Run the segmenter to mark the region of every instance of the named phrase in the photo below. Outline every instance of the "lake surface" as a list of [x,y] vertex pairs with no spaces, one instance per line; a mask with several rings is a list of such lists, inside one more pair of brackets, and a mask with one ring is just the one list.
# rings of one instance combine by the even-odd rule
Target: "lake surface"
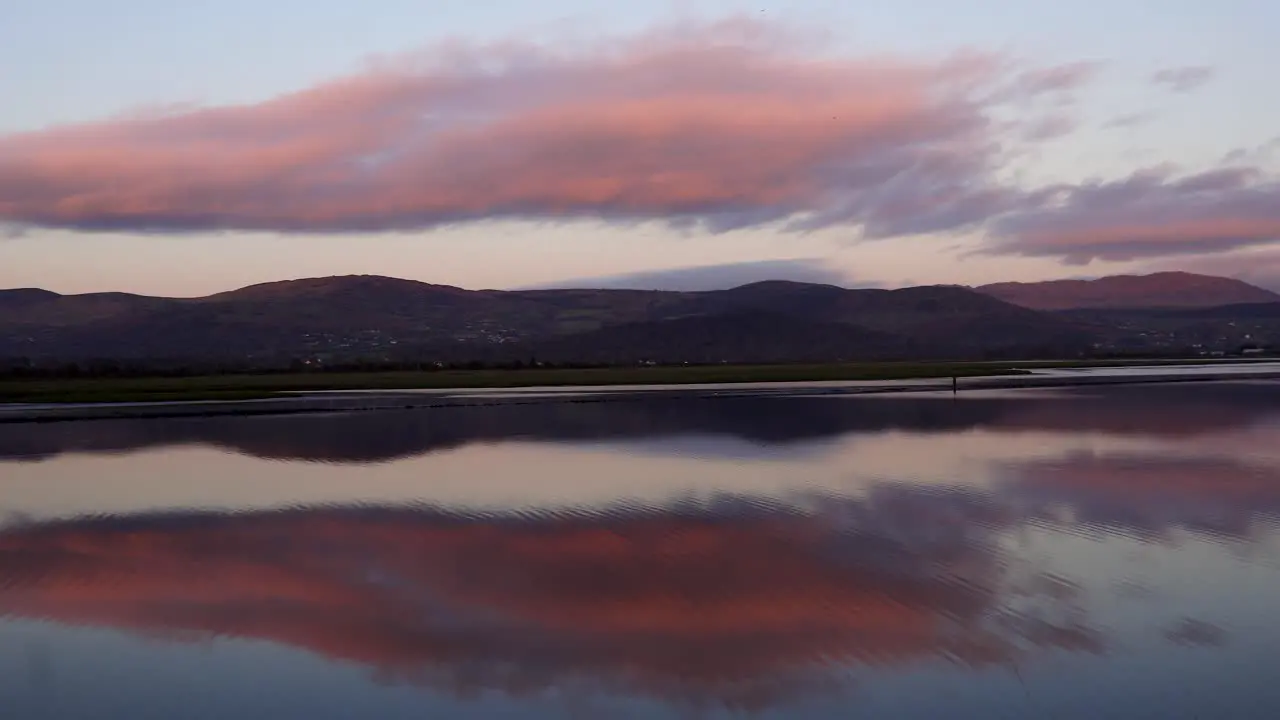
[[709,718],[1276,718],[1280,709],[1280,381],[1234,382],[862,396],[653,397],[594,403],[544,403],[315,415],[117,420],[0,425],[0,716],[7,718]]

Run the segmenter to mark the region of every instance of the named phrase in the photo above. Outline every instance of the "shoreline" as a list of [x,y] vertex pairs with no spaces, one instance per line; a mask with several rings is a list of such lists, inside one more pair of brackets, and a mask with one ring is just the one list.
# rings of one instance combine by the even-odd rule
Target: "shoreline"
[[[91,420],[311,414],[544,404],[615,402],[666,397],[710,399],[750,396],[847,396],[953,391],[953,377],[936,377],[896,380],[837,380],[645,385],[601,385],[498,388],[296,391],[288,395],[257,399],[148,401],[109,403],[24,403],[0,404],[0,424]],[[959,377],[955,386],[958,397],[972,391],[1197,382],[1280,380],[1280,366],[1253,372],[1233,364],[1234,370],[1195,371],[1213,366],[1168,366],[1053,369],[1025,374]]]

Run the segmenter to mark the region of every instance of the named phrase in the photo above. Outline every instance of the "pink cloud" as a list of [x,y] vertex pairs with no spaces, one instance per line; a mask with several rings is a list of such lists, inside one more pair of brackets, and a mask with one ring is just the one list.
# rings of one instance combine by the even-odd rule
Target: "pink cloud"
[[1137,112],[1125,114],[1115,117],[1103,124],[1103,128],[1108,129],[1128,129],[1148,123],[1154,118],[1154,114],[1150,112]]
[[1163,86],[1176,93],[1186,93],[1196,90],[1211,81],[1217,72],[1212,66],[1183,66],[1162,69],[1152,74],[1151,81],[1157,85]]
[[1037,95],[1043,93],[1061,93],[1071,91],[1086,83],[1094,77],[1100,69],[1100,64],[1095,62],[1083,61],[1056,66],[1029,70],[1021,74],[1010,90],[1015,95]]
[[990,227],[994,242],[985,252],[1061,258],[1070,264],[1085,264],[1094,260],[1127,261],[1146,257],[1206,254],[1280,241],[1280,179],[1251,167],[1226,167],[1180,176],[1165,168],[1146,169],[1120,180],[1051,188],[1027,196],[1023,208],[995,220]]
[[1029,139],[1035,141],[1050,140],[1067,135],[1074,131],[1078,125],[1078,120],[1066,114],[1048,115],[1027,125],[1024,135]]
[[[484,218],[561,218],[589,216],[615,220],[659,218],[718,230],[790,219],[794,228],[851,222],[873,236],[938,230],[976,223],[1013,206],[1020,196],[993,180],[1004,152],[997,136],[1009,128],[991,118],[1001,104],[1070,91],[1089,78],[1089,65],[1026,69],[997,56],[971,53],[935,60],[880,56],[837,58],[796,53],[794,36],[766,24],[744,21],[657,31],[576,53],[518,43],[477,46],[451,42],[408,58],[379,62],[367,71],[253,105],[171,110],[0,137],[0,220],[20,225],[98,230],[181,231],[252,229],[306,232],[413,229]],[[1029,117],[1032,138],[1054,123]]]

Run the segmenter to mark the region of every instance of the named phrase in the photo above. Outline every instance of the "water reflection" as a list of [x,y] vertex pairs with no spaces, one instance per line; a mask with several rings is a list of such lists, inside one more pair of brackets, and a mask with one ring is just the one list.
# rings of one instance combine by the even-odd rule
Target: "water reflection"
[[[1152,542],[1167,538],[1173,530],[1188,530],[1241,541],[1270,528],[1280,517],[1280,466],[1233,458],[1192,454],[1182,453],[1097,455],[1081,453],[1059,458],[1021,463],[1009,468],[1016,479],[1005,490],[1010,496],[1020,498],[1037,507],[1068,507],[1074,525],[1101,531],[1118,531],[1135,533]],[[1212,451],[1208,448],[1189,452]]]
[[[1280,717],[1280,689],[1265,677],[1280,637],[1272,603],[1280,587],[1280,382],[1239,383],[885,397],[673,399],[312,416],[75,422],[0,426],[0,701],[34,714],[41,699],[83,697],[85,704],[49,717],[92,717],[137,717],[137,698],[160,704],[166,691],[149,678],[171,665],[229,659],[182,675],[206,684],[167,705],[171,716],[195,717],[193,697],[219,696],[209,716],[416,717],[424,712],[519,717],[668,717],[693,709],[803,717],[1063,717]],[[69,656],[100,668],[129,653],[138,658],[119,691],[68,669]],[[289,707],[265,705],[231,679],[240,668],[280,687]],[[298,681],[313,660],[334,673]],[[584,697],[626,703],[582,711]]]
[[[1011,663],[1037,647],[1100,653],[1103,637],[1085,624],[1068,584],[1043,581],[1000,555],[991,534],[1007,520],[973,499],[888,488],[865,502],[818,502],[819,510],[799,511],[725,500],[717,506],[637,510],[618,508],[583,516],[465,517],[428,509],[313,509],[241,515],[191,514],[74,520],[12,529],[0,535],[0,614],[77,625],[96,625],[180,639],[220,636],[264,639],[373,668],[379,677],[462,693],[476,685],[517,695],[576,684],[593,692],[638,693],[686,703],[756,708],[828,687],[857,665],[896,666],[940,656],[970,667]],[[1035,599],[1035,613],[1009,603],[1009,592]]]
[[28,462],[70,453],[125,453],[156,448],[201,445],[266,459],[351,463],[385,462],[481,443],[518,440],[532,442],[574,442],[647,439],[660,440],[685,436],[727,436],[770,447],[803,444],[855,434],[894,431],[949,435],[978,428],[990,431],[1100,433],[1122,436],[1188,439],[1244,428],[1275,417],[1280,403],[1280,382],[1237,382],[1189,385],[1125,386],[1029,393],[974,391],[960,395],[922,393],[887,397],[784,397],[668,398],[583,404],[555,402],[376,413],[339,413],[323,415],[149,419],[19,424],[0,426],[0,461]]

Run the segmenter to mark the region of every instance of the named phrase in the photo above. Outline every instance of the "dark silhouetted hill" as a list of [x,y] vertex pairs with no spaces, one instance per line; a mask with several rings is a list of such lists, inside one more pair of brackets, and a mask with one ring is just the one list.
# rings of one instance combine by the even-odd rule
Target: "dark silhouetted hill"
[[1090,347],[1098,333],[1075,320],[1016,306],[968,288],[952,286],[917,287],[895,290],[852,290],[826,285],[776,281],[755,283],[724,291],[692,292],[604,290],[478,291],[377,276],[347,276],[266,283],[199,298],[164,298],[115,293],[64,295],[33,289],[0,291],[0,358],[30,358],[38,361],[104,359],[122,360],[185,359],[276,364],[298,358],[466,362],[527,360],[531,356],[565,362],[765,362],[932,358],[1022,357],[1076,355]]
[[1093,280],[1061,280],[1029,283],[1009,282],[987,285],[975,288],[980,292],[1013,304],[1033,309],[1047,310],[1119,308],[1202,308],[1237,304],[1280,302],[1280,295],[1235,279],[1180,272],[1164,272],[1146,275],[1126,275],[1106,277]]

